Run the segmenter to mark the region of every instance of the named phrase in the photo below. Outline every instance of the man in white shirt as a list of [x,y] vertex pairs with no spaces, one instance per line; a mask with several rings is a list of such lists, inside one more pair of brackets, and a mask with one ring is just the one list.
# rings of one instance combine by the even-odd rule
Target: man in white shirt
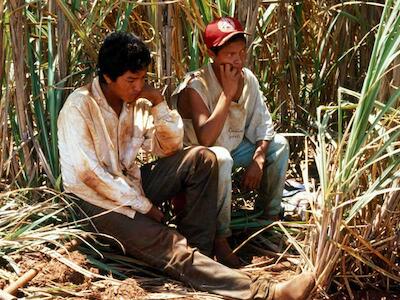
[[[99,232],[113,236],[122,244],[127,254],[138,258],[195,288],[228,297],[240,299],[303,299],[315,282],[311,274],[303,274],[287,282],[275,284],[266,280],[253,278],[246,274],[229,268],[207,257],[212,254],[216,227],[216,201],[218,178],[218,165],[214,154],[205,147],[190,147],[182,150],[183,129],[182,120],[176,111],[170,110],[159,91],[145,83],[147,68],[151,61],[149,50],[141,40],[132,34],[119,32],[108,35],[99,51],[98,66],[98,76],[90,84],[76,90],[69,96],[60,113],[58,124],[59,146],[63,180],[66,191],[73,193],[80,198],[77,202]],[[178,217],[178,231],[163,225],[163,214],[158,207],[164,202],[183,192],[187,202]],[[139,168],[135,161],[140,147],[162,158]]]
[[232,266],[238,266],[239,262],[236,256],[232,254],[225,238],[231,234],[229,227],[231,208],[231,176],[232,168],[244,167],[245,171],[241,182],[244,189],[251,190],[258,190],[258,198],[255,204],[256,211],[262,212],[262,217],[271,220],[277,220],[280,215],[282,195],[289,152],[288,143],[284,137],[275,133],[271,117],[265,104],[265,99],[260,89],[258,80],[250,70],[244,67],[246,52],[246,45],[245,34],[241,25],[238,20],[228,17],[216,19],[207,25],[204,34],[204,39],[213,62],[198,70],[187,74],[174,93],[171,102],[173,108],[177,108],[183,119],[185,132],[184,145],[200,145],[209,147],[217,156],[219,167],[218,213],[217,223],[216,254],[220,261]]

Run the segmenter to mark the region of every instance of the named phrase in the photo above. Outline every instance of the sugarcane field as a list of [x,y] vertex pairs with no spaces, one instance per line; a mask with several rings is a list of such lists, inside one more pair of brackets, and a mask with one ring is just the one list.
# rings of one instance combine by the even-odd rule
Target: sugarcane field
[[400,0],[344,1],[288,0],[0,0],[0,299],[143,299],[216,300],[220,299],[313,300],[388,300],[400,298]]

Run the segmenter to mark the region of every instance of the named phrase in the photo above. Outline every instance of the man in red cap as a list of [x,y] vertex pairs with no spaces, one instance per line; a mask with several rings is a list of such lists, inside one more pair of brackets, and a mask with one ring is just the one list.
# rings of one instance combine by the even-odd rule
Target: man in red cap
[[245,67],[246,45],[245,33],[238,20],[228,17],[223,17],[215,20],[207,25],[204,34],[204,39],[213,62],[196,71],[189,73],[175,91],[172,100],[172,107],[177,108],[183,119],[185,132],[184,145],[199,145],[208,146],[216,154],[219,166],[217,236],[214,249],[217,259],[223,263],[234,267],[239,265],[239,260],[232,252],[226,239],[231,234],[229,229],[231,206],[231,168],[244,167],[245,171],[241,183],[243,188],[249,190],[258,190],[258,198],[255,204],[255,210],[261,212],[263,218],[270,220],[277,220],[281,210],[281,202],[289,151],[288,143],[284,137],[275,133],[271,117],[265,103],[265,99],[259,87],[259,82],[253,73]]

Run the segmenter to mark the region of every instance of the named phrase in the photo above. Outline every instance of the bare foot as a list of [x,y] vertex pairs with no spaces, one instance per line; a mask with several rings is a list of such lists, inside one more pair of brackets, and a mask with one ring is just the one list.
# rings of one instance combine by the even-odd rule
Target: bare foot
[[296,276],[289,280],[276,284],[275,289],[273,300],[301,300],[306,299],[309,295],[315,284],[315,276],[311,272],[307,272]]
[[229,267],[234,268],[240,268],[242,265],[238,257],[232,250],[226,238],[224,237],[219,237],[221,238],[216,238],[214,242],[214,250],[217,261]]
[[290,262],[286,261],[283,261],[278,263],[274,265],[272,265],[269,269],[269,271],[276,272],[282,272],[282,271],[290,269],[292,265]]

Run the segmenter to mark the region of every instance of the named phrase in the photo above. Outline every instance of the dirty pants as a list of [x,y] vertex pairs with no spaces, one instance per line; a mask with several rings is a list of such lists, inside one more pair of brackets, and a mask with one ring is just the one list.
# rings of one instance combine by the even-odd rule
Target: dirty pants
[[[274,286],[266,280],[259,278],[252,278],[248,275],[237,270],[231,269],[215,261],[203,254],[196,248],[188,245],[202,247],[203,252],[207,254],[210,250],[208,243],[213,243],[216,224],[216,200],[218,177],[218,169],[215,154],[203,147],[190,147],[170,157],[160,159],[155,162],[142,167],[142,184],[146,195],[154,204],[169,199],[182,189],[186,194],[186,204],[184,214],[178,227],[182,234],[139,213],[132,219],[119,213],[111,212],[95,217],[91,221],[99,232],[112,236],[120,241],[124,247],[127,254],[142,260],[150,265],[163,271],[170,276],[200,290],[238,299],[272,299]],[[106,211],[85,201],[79,201],[80,206],[89,217],[104,213]],[[207,234],[209,242],[203,243]],[[189,245],[187,240],[183,235],[189,239]],[[203,241],[199,244],[198,239]],[[196,239],[190,237],[194,235]]]
[[[282,135],[276,134],[269,144],[265,158],[265,163],[257,199],[255,205],[255,210],[259,211],[263,210],[266,217],[279,215],[280,211],[289,154],[289,148],[287,140]],[[226,148],[218,146],[208,148],[214,152],[217,157],[219,168],[219,178],[217,208],[217,236],[230,236],[231,232],[229,227],[231,218],[232,169],[249,166],[252,161],[256,146],[245,138],[237,148],[229,152]]]

